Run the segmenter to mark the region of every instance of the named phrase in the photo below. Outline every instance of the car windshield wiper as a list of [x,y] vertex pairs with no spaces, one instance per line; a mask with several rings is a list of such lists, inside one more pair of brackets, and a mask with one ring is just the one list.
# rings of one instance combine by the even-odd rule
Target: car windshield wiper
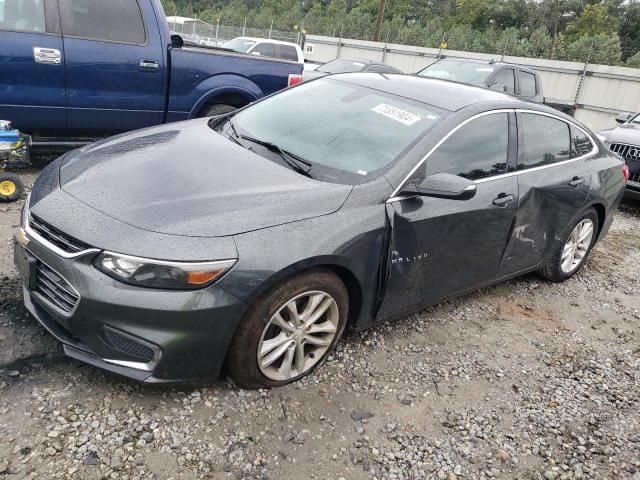
[[312,164],[308,161],[299,156],[285,150],[273,143],[244,135],[239,135],[240,138],[262,146],[279,154],[284,161],[292,168],[296,171],[308,177],[311,177],[310,171],[311,171]]

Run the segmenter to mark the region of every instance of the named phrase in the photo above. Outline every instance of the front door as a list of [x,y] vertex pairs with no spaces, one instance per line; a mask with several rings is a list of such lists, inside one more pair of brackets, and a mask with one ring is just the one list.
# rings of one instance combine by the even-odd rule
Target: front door
[[[66,79],[69,128],[91,132],[124,131],[154,125],[162,122],[164,107],[165,64],[158,28],[154,22],[145,27],[144,18],[154,18],[153,13],[147,11],[150,7],[150,3],[139,4],[137,0],[60,0],[60,4],[66,57]],[[143,18],[141,7],[150,14]]]
[[64,54],[56,0],[0,0],[0,120],[10,120],[16,128],[32,133],[38,130],[61,129],[66,127]]
[[380,319],[415,310],[466,290],[486,284],[496,278],[501,259],[506,247],[517,211],[518,193],[516,176],[509,173],[511,165],[515,165],[515,123],[513,114],[498,112],[477,117],[457,130],[427,159],[425,166],[415,173],[421,177],[441,173],[455,174],[476,181],[477,191],[473,199],[457,200],[417,196],[397,199],[386,205],[392,229],[387,289],[379,315]]

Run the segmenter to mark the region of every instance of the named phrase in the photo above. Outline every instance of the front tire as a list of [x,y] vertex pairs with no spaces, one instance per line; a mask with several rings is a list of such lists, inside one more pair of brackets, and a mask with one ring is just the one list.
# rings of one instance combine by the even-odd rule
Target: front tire
[[281,386],[295,381],[311,373],[323,363],[341,337],[346,325],[349,305],[348,293],[342,281],[329,270],[319,269],[296,276],[273,288],[259,298],[248,311],[238,328],[232,340],[227,359],[228,370],[235,383],[244,388],[260,388]]
[[597,212],[590,206],[566,229],[561,242],[556,242],[551,259],[548,263],[539,273],[545,278],[554,282],[561,282],[566,280],[574,275],[582,268],[588,257],[595,243],[598,230],[599,222]]

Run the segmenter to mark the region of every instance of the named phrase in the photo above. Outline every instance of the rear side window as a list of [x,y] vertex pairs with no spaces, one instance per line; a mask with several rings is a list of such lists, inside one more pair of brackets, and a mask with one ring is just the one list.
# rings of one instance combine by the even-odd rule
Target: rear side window
[[44,0],[0,0],[0,30],[15,31],[37,33],[46,31],[45,20],[45,13]]
[[494,84],[498,83],[506,86],[506,93],[513,94],[515,93],[515,81],[514,70],[509,68],[510,69],[505,69],[497,73],[493,83]]
[[146,40],[145,28],[141,12],[136,0],[68,0],[71,6],[70,19],[71,25],[64,25],[64,34],[89,39],[110,41],[133,44],[144,44]]
[[593,149],[593,145],[591,141],[586,134],[577,128],[573,126],[570,127],[571,135],[571,158],[576,158],[585,155],[589,154]]
[[569,126],[566,122],[542,115],[524,113],[519,115],[518,120],[522,138],[518,167],[521,170],[551,164],[569,159],[571,146]]
[[520,95],[526,97],[532,97],[536,95],[536,84],[535,75],[524,71],[520,71],[519,75],[520,81]]
[[282,58],[286,60],[294,61],[298,62],[298,54],[296,48],[292,46],[288,45],[279,45],[280,54],[280,58]]
[[258,53],[262,56],[271,57],[275,57],[275,49],[273,44],[271,43],[260,43],[251,50],[251,53]]
[[458,130],[439,147],[427,160],[426,175],[432,175],[438,173],[448,173],[472,180],[480,179],[506,173],[507,169],[508,142],[509,134],[508,115],[504,113],[486,115],[478,118],[465,125]]

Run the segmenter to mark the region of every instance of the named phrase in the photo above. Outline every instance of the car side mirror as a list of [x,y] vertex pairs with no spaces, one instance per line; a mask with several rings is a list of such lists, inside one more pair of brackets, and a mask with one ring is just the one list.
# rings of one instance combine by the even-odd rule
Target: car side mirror
[[623,124],[630,120],[633,115],[632,113],[627,112],[623,112],[618,115],[614,120],[618,123]]
[[402,190],[402,194],[415,194],[423,196],[460,200],[466,200],[475,196],[477,189],[475,182],[465,178],[447,173],[438,173],[427,177],[419,183],[416,181],[407,183]]
[[504,84],[497,82],[495,83],[494,83],[489,87],[490,89],[498,91],[502,93],[507,93],[507,86]]
[[174,34],[172,35],[171,36],[171,44],[173,48],[182,48],[184,45],[184,41],[183,39],[180,35]]

